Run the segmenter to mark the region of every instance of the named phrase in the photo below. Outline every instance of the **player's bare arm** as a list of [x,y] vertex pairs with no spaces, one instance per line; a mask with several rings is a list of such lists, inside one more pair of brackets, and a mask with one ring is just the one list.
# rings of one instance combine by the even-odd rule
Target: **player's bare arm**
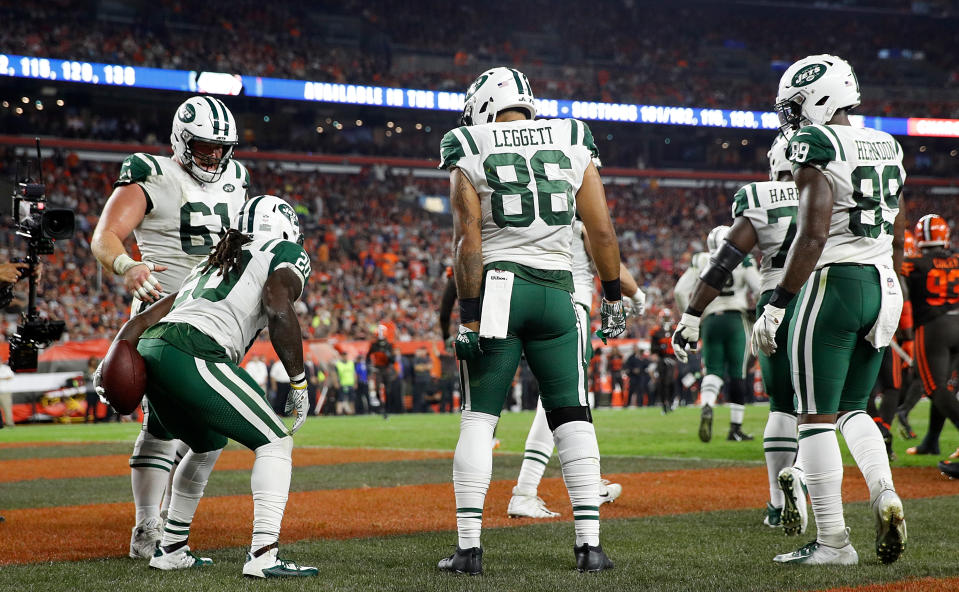
[[178,293],[174,293],[164,297],[157,302],[136,315],[126,322],[113,341],[126,340],[133,344],[137,342],[141,334],[147,329],[158,322],[170,312]]
[[834,198],[833,192],[825,175],[815,167],[803,166],[797,173],[795,180],[800,193],[797,227],[797,234],[787,257],[784,269],[784,275],[780,287],[792,294],[798,293],[816,266],[828,238]]
[[[451,206],[453,218],[454,276],[458,296],[462,308],[465,300],[468,304],[475,299],[477,311],[479,306],[478,301],[481,290],[483,270],[482,243],[482,212],[479,197],[470,181],[460,170],[455,168],[451,172]],[[479,328],[478,312],[475,319],[468,317],[463,320],[463,325],[476,332]]]
[[304,373],[302,338],[298,319],[295,312],[294,305],[302,289],[301,281],[291,269],[281,268],[270,274],[264,285],[262,292],[262,302],[267,315],[270,339],[279,359],[290,376],[293,377]]
[[[91,248],[99,263],[105,268],[117,272],[122,271],[125,288],[147,302],[153,302],[159,299],[163,288],[157,283],[154,287],[148,280],[152,273],[147,265],[124,265],[124,260],[130,257],[122,244],[142,221],[146,213],[147,200],[142,188],[137,184],[133,183],[117,187],[108,199],[92,237]],[[155,264],[154,271],[163,271],[167,267]],[[140,296],[139,291],[142,287],[144,296]]]
[[594,164],[590,163],[585,170],[582,184],[576,196],[577,210],[582,220],[589,239],[590,251],[600,279],[605,282],[620,279],[620,255],[617,238],[609,213],[604,189],[600,175]]
[[[716,257],[710,259],[710,268],[714,267],[720,260],[727,256],[731,256],[731,259],[737,259],[736,266],[756,245],[758,239],[753,225],[746,217],[739,216],[735,220],[724,240],[736,250],[728,253],[729,249],[726,244],[720,247]],[[696,283],[687,307],[700,313],[719,295],[720,289],[701,279]]]
[[[619,275],[621,283],[621,287],[623,295],[629,297],[633,297],[639,290],[638,284],[624,263],[620,262],[620,270]],[[592,260],[592,253],[589,241],[589,236],[587,231],[582,229],[584,248]]]

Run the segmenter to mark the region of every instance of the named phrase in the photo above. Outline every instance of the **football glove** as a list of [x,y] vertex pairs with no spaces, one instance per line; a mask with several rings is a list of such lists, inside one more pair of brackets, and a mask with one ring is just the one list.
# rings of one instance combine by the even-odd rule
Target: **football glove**
[[636,293],[631,297],[624,297],[623,299],[624,307],[627,317],[639,317],[644,316],[646,304],[646,296],[644,292],[638,289]]
[[102,380],[102,369],[103,361],[101,360],[94,372],[92,376],[92,383],[94,391],[98,396],[100,401],[108,405],[109,403],[105,396],[105,390],[101,384]]
[[671,341],[675,356],[680,362],[685,363],[689,360],[687,351],[696,351],[698,348],[701,318],[688,313],[683,313],[679,323],[672,334]]
[[296,410],[295,420],[290,432],[291,435],[295,434],[303,425],[308,414],[309,407],[308,384],[305,377],[299,381],[290,383],[290,388],[285,407],[285,412],[288,414]]
[[778,348],[775,341],[776,334],[782,322],[786,309],[774,306],[770,304],[766,304],[761,315],[757,320],[753,327],[750,343],[752,353],[756,355],[760,352],[768,356],[774,354]]
[[457,358],[461,360],[469,360],[477,358],[483,353],[480,345],[478,333],[461,324],[455,340],[455,349]]
[[600,310],[601,322],[601,329],[595,333],[606,344],[608,339],[613,338],[624,332],[626,328],[626,314],[622,300],[611,302],[603,299]]

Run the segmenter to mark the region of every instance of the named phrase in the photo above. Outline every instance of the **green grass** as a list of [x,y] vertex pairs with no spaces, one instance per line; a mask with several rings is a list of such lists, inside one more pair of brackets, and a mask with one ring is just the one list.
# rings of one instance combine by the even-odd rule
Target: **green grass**
[[[805,568],[772,564],[772,555],[793,550],[815,535],[790,540],[761,525],[763,510],[726,511],[602,521],[603,542],[617,568],[595,577],[573,572],[572,524],[565,522],[485,530],[485,576],[478,578],[454,577],[435,570],[437,559],[452,552],[455,532],[348,540],[308,540],[283,547],[291,558],[320,568],[321,577],[309,581],[249,582],[239,576],[245,549],[218,549],[202,553],[216,559],[212,568],[186,573],[161,573],[147,569],[145,562],[121,559],[6,566],[0,568],[0,591],[98,590],[201,590],[235,592],[251,589],[291,590],[544,591],[586,590],[717,591],[815,590],[918,578],[959,576],[959,566],[953,561],[955,537],[951,519],[957,499],[953,496],[906,501],[910,540],[908,553],[893,566],[879,566],[873,552],[873,522],[866,503],[847,503],[846,516],[861,565],[849,568]],[[745,426],[758,440],[742,443],[724,441],[728,410],[717,410],[714,441],[706,445],[697,439],[698,409],[685,407],[663,417],[657,409],[597,410],[595,420],[606,474],[722,466],[755,466],[763,463],[761,440],[766,408],[748,407]],[[296,438],[297,446],[325,446],[453,450],[458,434],[459,415],[402,415],[389,417],[311,418]],[[127,454],[140,427],[137,423],[23,426],[0,432],[0,442],[57,442],[57,446],[34,446],[0,449],[0,460],[70,456],[85,457],[77,462],[95,462],[98,454]],[[451,471],[449,458],[295,468],[292,489],[298,491],[447,482]],[[0,484],[0,508],[51,507],[51,522],[56,521],[56,506],[130,501],[129,477],[41,480]],[[503,443],[494,460],[494,479],[515,479],[532,413],[504,413],[497,434]],[[209,484],[207,496],[249,494],[249,471],[216,471]],[[905,456],[905,448],[916,443],[896,439],[897,466],[932,466],[940,457]],[[944,457],[959,444],[959,435],[948,425],[941,442]],[[925,428],[929,405],[924,401],[911,415],[916,428]],[[547,469],[546,477],[559,476],[555,458]],[[847,470],[846,479],[862,479],[856,470]],[[16,528],[10,521],[0,528]]]

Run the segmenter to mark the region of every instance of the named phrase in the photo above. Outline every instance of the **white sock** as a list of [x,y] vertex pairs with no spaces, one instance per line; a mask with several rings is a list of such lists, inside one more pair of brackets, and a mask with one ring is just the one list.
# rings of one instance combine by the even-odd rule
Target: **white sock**
[[544,409],[539,401],[525,445],[524,458],[517,481],[516,492],[520,495],[528,495],[535,496],[541,479],[554,448],[553,434],[549,428]]
[[167,486],[170,471],[174,463],[177,441],[159,439],[142,429],[138,436],[129,463],[131,470],[131,483],[136,513],[136,523],[140,524],[145,520],[159,517],[160,504]]
[[889,462],[882,436],[874,420],[861,410],[847,414],[839,420],[838,425],[850,451],[861,471],[869,489],[871,500],[875,500],[881,491],[894,488]]
[[706,405],[715,406],[719,393],[722,388],[724,381],[719,376],[708,374],[703,377],[701,384],[701,404]]
[[288,436],[261,446],[255,449],[256,457],[251,475],[251,485],[254,507],[253,529],[251,551],[253,553],[264,547],[278,542],[280,528],[288,497],[291,478],[293,439]]
[[492,473],[492,447],[493,433],[499,418],[493,415],[472,411],[464,411],[461,416],[460,433],[454,455],[453,468],[453,480],[455,496],[458,538],[458,546],[463,549],[481,546],[482,516],[485,499]]
[[730,423],[733,424],[742,425],[744,417],[744,405],[733,403],[729,403],[730,411]]
[[223,449],[202,453],[195,453],[189,450],[174,474],[172,493],[168,508],[168,514],[160,544],[165,548],[181,543],[186,543],[194,515],[216,461]]
[[799,446],[798,457],[805,471],[805,479],[818,532],[817,540],[824,545],[840,548],[849,542],[845,527],[841,495],[841,490],[843,471],[841,455],[834,425],[829,423],[799,425]]
[[573,511],[576,541],[574,545],[579,546],[585,543],[591,546],[599,546],[599,507],[600,457],[594,427],[591,423],[584,421],[571,421],[558,426],[553,432],[565,482],[569,495]]
[[166,489],[160,505],[160,512],[161,516],[168,511],[171,499],[173,488],[173,483],[178,465],[190,450],[189,446],[184,441],[176,440],[177,444],[173,466],[170,472]]
[[770,412],[766,424],[763,437],[764,454],[766,462],[771,504],[777,508],[782,508],[784,504],[784,495],[779,486],[778,475],[781,470],[794,464],[798,447],[797,430],[797,418],[793,415],[782,412]]

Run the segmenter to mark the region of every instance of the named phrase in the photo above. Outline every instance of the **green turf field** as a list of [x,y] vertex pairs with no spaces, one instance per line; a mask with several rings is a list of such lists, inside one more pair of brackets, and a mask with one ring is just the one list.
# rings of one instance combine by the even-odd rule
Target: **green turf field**
[[[866,502],[846,503],[846,517],[861,564],[851,568],[782,567],[771,562],[773,554],[791,550],[814,537],[814,527],[801,539],[786,539],[781,532],[762,526],[762,507],[723,511],[702,507],[695,512],[603,519],[602,540],[617,568],[591,577],[574,572],[571,522],[536,523],[525,521],[484,531],[484,577],[453,577],[435,570],[436,560],[451,552],[456,539],[454,530],[340,540],[319,537],[283,546],[289,558],[320,567],[320,578],[306,581],[250,582],[239,577],[244,548],[198,549],[217,562],[213,567],[193,572],[163,573],[149,570],[144,562],[121,558],[0,565],[0,590],[177,590],[237,591],[250,589],[305,590],[543,590],[553,592],[568,590],[812,590],[897,582],[919,578],[959,578],[959,564],[952,560],[957,539],[951,523],[959,497],[959,480],[955,494],[905,500],[910,539],[907,553],[894,566],[879,565],[873,552],[873,522]],[[725,442],[728,410],[718,409],[712,443],[704,444],[697,439],[698,409],[684,407],[664,417],[657,409],[598,410],[594,417],[607,475],[762,466],[761,438],[766,409],[749,406],[744,429],[758,437],[750,443]],[[310,419],[296,437],[297,446],[452,450],[457,440],[458,414]],[[127,455],[139,424],[21,426],[0,432],[0,441],[37,444],[0,449],[0,463],[35,459],[38,463],[64,456],[95,464],[97,455]],[[292,491],[315,492],[449,483],[452,463],[445,458],[294,467]],[[55,526],[59,507],[130,501],[129,478],[116,476],[0,482],[0,513],[42,507]],[[504,413],[497,435],[503,443],[494,460],[494,480],[514,480],[532,413]],[[214,472],[206,496],[249,495],[249,471],[227,470]],[[904,449],[918,442],[895,441],[898,460],[892,466],[929,466],[959,446],[959,434],[948,425],[941,441],[943,456],[907,457]],[[925,400],[910,416],[921,435],[929,412]],[[705,479],[686,493],[691,500],[716,485]],[[656,496],[656,491],[624,491],[622,500]],[[939,588],[906,587],[896,589],[959,589],[957,579],[944,581]],[[15,536],[16,520],[0,524],[0,535]],[[862,481],[857,468],[849,466],[844,479]],[[546,478],[560,476],[555,458],[547,468]],[[396,512],[402,512],[402,500],[396,500]],[[127,540],[115,544],[122,553]],[[195,523],[203,521],[202,506]]]

